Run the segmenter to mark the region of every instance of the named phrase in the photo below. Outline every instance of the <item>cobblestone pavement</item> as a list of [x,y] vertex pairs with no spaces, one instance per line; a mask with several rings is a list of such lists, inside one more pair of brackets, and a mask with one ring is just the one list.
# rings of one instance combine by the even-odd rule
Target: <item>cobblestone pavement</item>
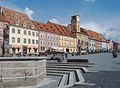
[[120,88],[120,71],[101,71],[97,73],[87,73],[83,74],[83,75],[86,80],[86,82],[90,83],[94,83],[98,86],[100,86],[100,88]]
[[60,79],[61,81],[62,76],[57,76],[47,75],[47,78],[53,81],[54,80],[56,82],[53,82],[47,85],[40,87],[38,88],[56,88],[58,86]]
[[100,72],[94,73],[83,73],[83,75],[85,79],[86,82],[89,83],[94,83],[97,85],[93,87],[91,86],[75,86],[70,88],[120,88],[120,55],[119,53],[117,58],[112,58],[112,55],[109,53],[103,53],[101,54],[94,54],[90,55],[78,56],[70,57],[69,55],[70,60],[72,58],[80,59],[78,58],[84,59],[84,58],[89,60],[91,62],[95,62],[95,66],[94,67],[90,67],[86,69],[93,70],[97,70]]
[[88,55],[76,56],[70,56],[69,54],[69,59],[75,59],[73,58],[78,59],[87,59],[91,62],[94,62],[95,64],[95,66],[93,67],[88,68],[89,70],[93,70],[108,71],[120,71],[120,55],[119,53],[117,58],[112,58],[112,57],[111,53],[100,53],[98,54],[92,54]]

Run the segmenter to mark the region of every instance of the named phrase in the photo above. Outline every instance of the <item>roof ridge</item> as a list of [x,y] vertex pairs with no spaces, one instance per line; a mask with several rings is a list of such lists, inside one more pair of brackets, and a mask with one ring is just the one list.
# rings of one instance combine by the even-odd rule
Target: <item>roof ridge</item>
[[13,8],[8,8],[0,6],[1,8],[13,11],[18,13],[23,14],[28,16],[24,11],[12,9]]
[[50,23],[55,24],[60,26],[67,27],[67,26],[60,24],[49,21],[48,20],[47,24]]

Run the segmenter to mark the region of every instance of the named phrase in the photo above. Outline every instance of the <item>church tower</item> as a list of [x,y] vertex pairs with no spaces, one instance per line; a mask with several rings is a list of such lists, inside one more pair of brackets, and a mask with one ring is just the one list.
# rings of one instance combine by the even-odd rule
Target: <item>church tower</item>
[[80,32],[80,16],[78,15],[73,15],[75,16],[71,16],[71,32]]

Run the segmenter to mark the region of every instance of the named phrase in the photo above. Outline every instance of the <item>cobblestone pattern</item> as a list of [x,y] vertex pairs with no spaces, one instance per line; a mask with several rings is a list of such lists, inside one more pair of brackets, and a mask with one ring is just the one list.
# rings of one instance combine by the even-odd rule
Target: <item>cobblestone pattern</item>
[[84,73],[83,75],[86,81],[86,82],[91,83],[95,83],[97,88],[120,88],[120,71],[100,71],[102,72],[94,73]]

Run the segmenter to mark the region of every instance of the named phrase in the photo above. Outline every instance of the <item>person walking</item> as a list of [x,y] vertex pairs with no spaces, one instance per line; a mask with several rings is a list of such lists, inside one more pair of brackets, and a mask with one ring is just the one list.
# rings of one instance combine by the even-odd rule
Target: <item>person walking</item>
[[67,62],[68,57],[68,53],[66,51],[65,54],[65,58]]
[[117,58],[117,54],[115,50],[112,50],[112,54],[113,58]]

